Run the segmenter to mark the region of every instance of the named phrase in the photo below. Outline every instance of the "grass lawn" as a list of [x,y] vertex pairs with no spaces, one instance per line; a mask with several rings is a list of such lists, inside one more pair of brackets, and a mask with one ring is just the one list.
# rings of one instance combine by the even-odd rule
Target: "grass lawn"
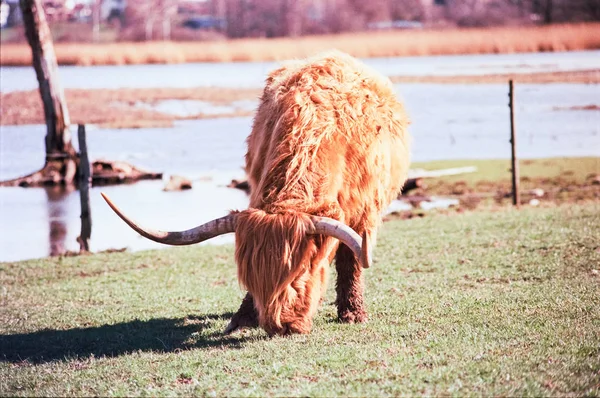
[[268,396],[491,395],[515,396],[600,395],[600,201],[515,211],[507,208],[388,222],[382,229],[373,267],[366,271],[366,299],[371,318],[365,325],[338,324],[331,285],[310,335],[268,338],[262,330],[248,330],[228,337],[221,334],[244,294],[237,284],[232,247],[199,246],[155,251],[58,258],[0,264],[0,395],[151,395]]
[[[572,184],[582,184],[593,175],[600,175],[600,157],[556,157],[558,158],[526,159],[519,161],[520,176],[522,185],[540,179],[552,180],[560,178],[569,179]],[[428,180],[438,183],[445,182],[449,184],[460,182],[473,186],[488,182],[501,182],[510,184],[511,176],[511,159],[503,159],[481,160],[473,159],[471,160],[446,160],[411,163],[411,168],[418,169],[422,168],[430,170],[469,166],[476,166],[478,170],[474,173],[463,174]]]
[[[521,184],[540,178],[553,179],[560,177],[568,177],[575,183],[583,183],[592,175],[600,175],[600,157],[577,157],[571,158],[525,159],[519,161],[519,167],[521,178]],[[453,167],[474,166],[478,168],[475,173],[461,174],[437,179],[438,183],[446,180],[449,184],[461,181],[473,185],[490,181],[499,182],[506,181],[510,182],[511,175],[510,170],[510,159],[496,159],[488,160],[472,159],[468,160],[441,160],[425,162],[411,162],[411,168],[418,169],[423,168],[429,170],[443,169]]]

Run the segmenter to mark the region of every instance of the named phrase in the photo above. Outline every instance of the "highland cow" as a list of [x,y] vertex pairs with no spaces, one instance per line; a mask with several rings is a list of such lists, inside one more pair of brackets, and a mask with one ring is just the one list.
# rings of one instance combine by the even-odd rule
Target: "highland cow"
[[184,232],[163,232],[143,228],[125,216],[104,196],[116,213],[142,236],[165,244],[180,245],[197,243],[224,233],[235,232],[235,255],[238,279],[248,293],[224,332],[229,333],[246,326],[260,326],[270,335],[310,332],[314,315],[325,291],[329,266],[334,259],[337,272],[336,301],[339,319],[346,323],[364,322],[367,318],[363,295],[362,268],[369,268],[381,214],[400,190],[406,178],[409,162],[408,120],[402,105],[396,98],[390,81],[348,55],[338,52],[330,52],[304,61],[292,61],[269,74],[247,143],[246,166],[250,188],[250,207]]

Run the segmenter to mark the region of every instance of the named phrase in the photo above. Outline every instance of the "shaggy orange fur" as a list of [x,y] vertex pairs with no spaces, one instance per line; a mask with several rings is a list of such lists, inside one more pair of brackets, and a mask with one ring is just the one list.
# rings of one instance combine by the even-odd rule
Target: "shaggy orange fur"
[[[343,321],[353,322],[367,319],[362,298],[361,268],[351,252],[332,238],[305,234],[311,215],[330,217],[345,223],[362,236],[364,232],[373,246],[382,212],[400,190],[406,178],[409,162],[408,119],[402,105],[396,98],[390,81],[346,54],[330,52],[305,61],[293,61],[272,72],[268,78],[248,141],[246,164],[251,190],[250,209],[239,213],[236,234],[236,256],[239,280],[247,288],[257,314],[258,323],[270,334],[304,333],[311,331],[312,321],[325,288],[328,267],[335,255],[338,274],[338,314]],[[245,305],[233,319],[252,318]]]

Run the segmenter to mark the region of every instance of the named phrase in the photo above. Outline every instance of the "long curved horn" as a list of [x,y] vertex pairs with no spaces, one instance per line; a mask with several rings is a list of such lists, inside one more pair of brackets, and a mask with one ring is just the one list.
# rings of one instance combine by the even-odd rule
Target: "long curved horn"
[[124,215],[120,209],[112,202],[106,194],[101,193],[102,196],[115,213],[133,229],[141,235],[151,240],[161,243],[171,245],[189,245],[201,242],[223,234],[235,232],[236,224],[236,215],[232,214],[213,220],[194,228],[188,230],[175,232],[168,232],[150,229],[142,227],[136,222]]
[[308,232],[312,234],[320,234],[336,238],[350,248],[360,262],[363,268],[369,268],[371,265],[371,251],[369,247],[369,243],[365,232],[362,238],[351,228],[342,222],[326,217],[318,217],[315,216],[311,217],[315,230]]

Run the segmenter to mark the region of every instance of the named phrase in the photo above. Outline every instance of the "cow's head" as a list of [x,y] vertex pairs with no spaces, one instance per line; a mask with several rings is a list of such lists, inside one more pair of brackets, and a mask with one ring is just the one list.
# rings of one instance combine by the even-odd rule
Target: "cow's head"
[[292,211],[284,211],[272,214],[256,209],[235,212],[186,231],[166,232],[144,228],[121,212],[106,195],[102,195],[109,205],[129,226],[141,235],[156,242],[172,245],[188,245],[198,243],[226,233],[236,233],[236,259],[240,283],[245,286],[252,295],[259,318],[259,324],[270,334],[308,333],[312,325],[312,317],[317,307],[326,283],[328,260],[335,245],[330,238],[335,238],[350,248],[365,268],[370,267],[371,259],[368,239],[363,239],[353,230],[342,222],[326,217],[320,217]]

